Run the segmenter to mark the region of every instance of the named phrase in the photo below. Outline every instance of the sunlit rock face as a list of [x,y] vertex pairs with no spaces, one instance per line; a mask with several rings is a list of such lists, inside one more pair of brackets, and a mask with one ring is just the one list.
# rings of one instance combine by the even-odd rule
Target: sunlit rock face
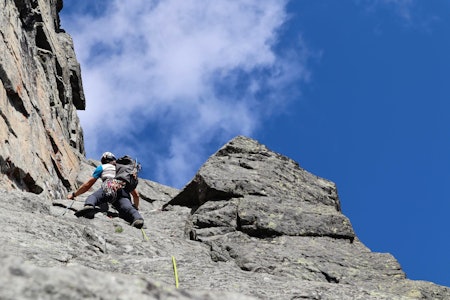
[[13,0],[0,2],[0,144],[0,186],[8,190],[19,189],[52,198],[58,197],[73,187],[80,159],[84,154],[83,136],[76,110],[86,108],[81,79],[80,67],[74,53],[71,37],[60,28],[58,12],[62,7],[62,0]]
[[[0,218],[3,222],[0,232],[0,271],[1,299],[259,299],[450,299],[450,289],[429,282],[408,280],[397,260],[390,254],[372,252],[357,238],[349,221],[341,212],[339,199],[334,184],[303,169],[295,162],[246,137],[236,137],[212,155],[182,191],[150,181],[141,179],[138,188],[141,198],[140,211],[146,222],[142,232],[120,218],[112,207],[100,207],[91,218],[76,218],[74,212],[82,208],[88,193],[82,195],[75,201],[64,199],[49,200],[35,194],[18,191],[0,191]],[[79,178],[81,182],[88,178],[99,161],[83,161]]]
[[[238,136],[228,142],[210,157],[181,191],[152,181],[141,179],[138,186],[141,202],[139,209],[145,220],[143,231],[130,226],[110,205],[99,206],[90,218],[77,218],[73,213],[82,208],[89,191],[73,201],[64,196],[88,179],[99,162],[85,159],[83,137],[76,111],[85,108],[79,65],[76,60],[71,39],[60,27],[58,13],[64,3],[54,0],[8,0],[0,2],[0,242],[0,299],[312,299],[450,299],[450,289],[430,282],[409,280],[398,262],[391,254],[371,252],[358,238],[349,220],[341,211],[346,202],[340,200],[334,183],[310,173],[294,161],[248,137]],[[93,189],[101,187],[97,181]]]

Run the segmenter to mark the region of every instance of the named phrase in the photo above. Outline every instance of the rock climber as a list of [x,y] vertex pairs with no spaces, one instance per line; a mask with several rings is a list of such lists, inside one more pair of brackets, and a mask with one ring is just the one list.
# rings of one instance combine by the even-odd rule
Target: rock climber
[[[138,210],[139,208],[139,196],[136,188],[129,193],[123,189],[119,189],[114,196],[106,195],[103,188],[100,188],[92,194],[88,196],[82,209],[75,213],[76,217],[80,217],[92,214],[95,210],[95,207],[105,203],[110,203],[119,213],[119,217],[131,223],[131,226],[141,229],[144,224],[144,220]],[[104,152],[101,158],[101,164],[94,171],[91,178],[84,183],[74,192],[70,193],[67,197],[69,199],[74,199],[89,190],[100,177],[104,183],[107,179],[113,179],[116,175],[116,157],[110,152]],[[133,204],[131,201],[131,195],[133,198]]]

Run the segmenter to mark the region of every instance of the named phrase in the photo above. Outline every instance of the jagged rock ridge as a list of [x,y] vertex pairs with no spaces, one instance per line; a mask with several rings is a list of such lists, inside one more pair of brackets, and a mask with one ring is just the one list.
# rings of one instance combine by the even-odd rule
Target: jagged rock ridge
[[197,234],[211,235],[211,226],[216,231],[220,228],[225,231],[238,229],[252,236],[267,237],[284,235],[299,236],[327,236],[352,240],[355,236],[349,221],[341,212],[340,203],[334,183],[317,177],[303,170],[292,160],[269,150],[264,146],[250,139],[243,137],[237,137],[223,147],[209,160],[201,168],[192,182],[178,195],[168,203],[186,206],[191,208],[212,211],[219,209],[224,213],[236,216],[232,223],[215,222],[214,216],[209,220],[196,218],[194,222]]

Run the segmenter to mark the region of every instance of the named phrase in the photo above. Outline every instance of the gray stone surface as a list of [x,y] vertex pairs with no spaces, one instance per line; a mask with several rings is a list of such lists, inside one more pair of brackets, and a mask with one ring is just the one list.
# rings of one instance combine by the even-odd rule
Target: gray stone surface
[[[332,183],[308,173],[292,161],[245,137],[237,137],[222,148],[205,163],[192,181],[181,191],[146,180],[140,180],[139,191],[142,197],[141,212],[145,219],[144,233],[117,217],[112,207],[108,212],[97,212],[93,219],[76,218],[73,213],[82,207],[87,193],[75,201],[60,198],[50,200],[41,196],[26,192],[0,190],[0,217],[2,221],[0,244],[1,286],[0,299],[248,299],[450,299],[450,289],[430,282],[408,280],[395,258],[389,254],[372,252],[355,236],[347,219],[341,215],[339,201]],[[271,181],[274,177],[267,173],[281,168],[285,178],[303,178],[296,182],[304,187],[296,196],[293,192],[295,181],[279,179],[277,185]],[[80,182],[90,175],[98,161],[86,161],[81,167]],[[298,206],[303,207],[305,200],[309,209],[298,210],[291,221],[278,215]],[[172,257],[176,260],[180,288],[175,288],[175,281]],[[302,228],[302,213],[306,214],[310,227],[306,232]],[[245,218],[246,229],[239,215],[250,210],[252,218]],[[345,220],[345,226],[329,222],[330,215],[337,216],[331,220]],[[253,168],[243,167],[236,169],[236,156],[242,165],[253,163]],[[255,193],[255,186],[264,187],[264,193]],[[202,194],[207,195],[200,200],[192,196]],[[201,177],[207,178],[200,185],[196,183]],[[244,179],[246,184],[239,184],[239,178]],[[221,169],[212,168],[220,162]],[[233,197],[217,197],[225,194]]]
[[[196,234],[207,235],[213,234],[211,228],[216,231],[220,228],[228,232],[230,226],[253,236],[266,237],[281,235],[300,236],[328,236],[354,240],[354,233],[349,220],[341,212],[340,203],[334,183],[311,174],[300,168],[297,163],[288,158],[269,150],[264,146],[253,140],[240,136],[229,142],[204,164],[191,182],[168,204],[188,206],[194,210],[200,207],[201,213],[195,215]],[[217,219],[216,215],[225,213],[231,216],[230,220]]]
[[[208,245],[211,250],[211,260],[219,262],[232,262],[243,271],[270,275],[287,280],[294,279],[310,283],[333,284],[335,290],[343,289],[341,293],[327,294],[321,286],[318,299],[369,299],[417,298],[444,299],[449,296],[449,289],[428,283],[408,281],[397,260],[391,254],[373,253],[358,240],[349,221],[341,212],[341,206],[334,183],[311,174],[303,169],[294,161],[270,150],[256,141],[239,135],[220,149],[203,165],[190,183],[164,207],[169,210],[177,206],[188,207],[192,214],[186,222],[185,236]],[[284,284],[283,292],[287,298],[296,298],[295,285]],[[263,298],[274,296],[263,293]],[[347,291],[358,286],[359,290]]]

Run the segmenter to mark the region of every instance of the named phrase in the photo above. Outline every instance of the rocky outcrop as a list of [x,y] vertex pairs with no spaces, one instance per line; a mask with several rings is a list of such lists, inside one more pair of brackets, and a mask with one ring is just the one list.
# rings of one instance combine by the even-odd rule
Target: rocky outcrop
[[[191,233],[197,236],[207,237],[237,229],[251,236],[262,237],[271,237],[283,235],[296,236],[326,236],[347,239],[352,242],[355,236],[349,220],[341,213],[340,204],[334,183],[317,177],[301,169],[295,161],[273,152],[253,140],[243,137],[237,137],[227,144],[205,163],[194,178],[181,193],[168,203],[190,207],[195,211],[193,224],[196,229]],[[217,219],[218,214],[231,216],[229,220]]]
[[51,198],[58,197],[73,187],[80,160],[84,155],[83,136],[76,110],[85,108],[85,101],[82,86],[80,68],[75,56],[71,37],[60,28],[58,12],[62,7],[62,0],[13,0],[0,2],[0,141],[2,146],[0,150],[0,187],[8,190],[19,189]]
[[297,298],[316,299],[312,294],[308,295],[298,291],[317,288],[316,293],[326,299],[393,299],[397,298],[428,299],[444,299],[450,296],[449,289],[426,283],[407,280],[399,264],[392,255],[372,252],[358,240],[348,219],[343,215],[335,184],[305,171],[294,161],[268,149],[254,140],[239,136],[218,150],[201,168],[190,183],[176,196],[163,207],[170,209],[175,205],[191,208],[191,214],[186,222],[185,235],[210,247],[212,261],[231,262],[244,271],[273,276],[285,284],[273,294],[269,290],[276,288],[269,284],[267,292],[261,287],[254,295],[271,298],[280,295],[283,300]]
[[[372,252],[356,237],[349,220],[341,213],[339,200],[334,183],[308,173],[295,162],[268,149],[254,140],[237,136],[209,158],[189,184],[181,191],[146,180],[140,180],[138,188],[142,199],[141,212],[145,219],[144,231],[137,230],[120,218],[112,208],[99,208],[93,219],[75,218],[74,211],[83,207],[85,195],[73,202],[67,199],[47,200],[38,195],[17,191],[0,191],[0,217],[3,221],[0,233],[0,262],[2,275],[0,284],[10,288],[0,289],[0,298],[13,299],[239,299],[450,299],[450,289],[429,282],[408,280],[396,259],[390,254]],[[79,180],[84,181],[99,162],[90,161],[82,164]],[[177,290],[173,262],[174,258],[180,286]]]
[[75,110],[85,108],[79,65],[76,60],[71,39],[60,27],[58,13],[62,6],[62,0],[12,0],[0,2],[0,158],[0,273],[0,299],[324,299],[450,299],[450,289],[429,282],[408,280],[396,259],[391,254],[371,252],[356,236],[349,219],[342,214],[340,201],[334,183],[309,173],[292,160],[271,150],[252,139],[240,136],[232,140],[212,155],[182,191],[146,180],[140,180],[141,212],[145,219],[145,230],[137,230],[118,217],[118,213],[106,204],[98,208],[92,219],[76,218],[73,213],[83,207],[86,194],[73,201],[65,199],[65,194],[88,179],[99,162],[85,159],[82,132]]

